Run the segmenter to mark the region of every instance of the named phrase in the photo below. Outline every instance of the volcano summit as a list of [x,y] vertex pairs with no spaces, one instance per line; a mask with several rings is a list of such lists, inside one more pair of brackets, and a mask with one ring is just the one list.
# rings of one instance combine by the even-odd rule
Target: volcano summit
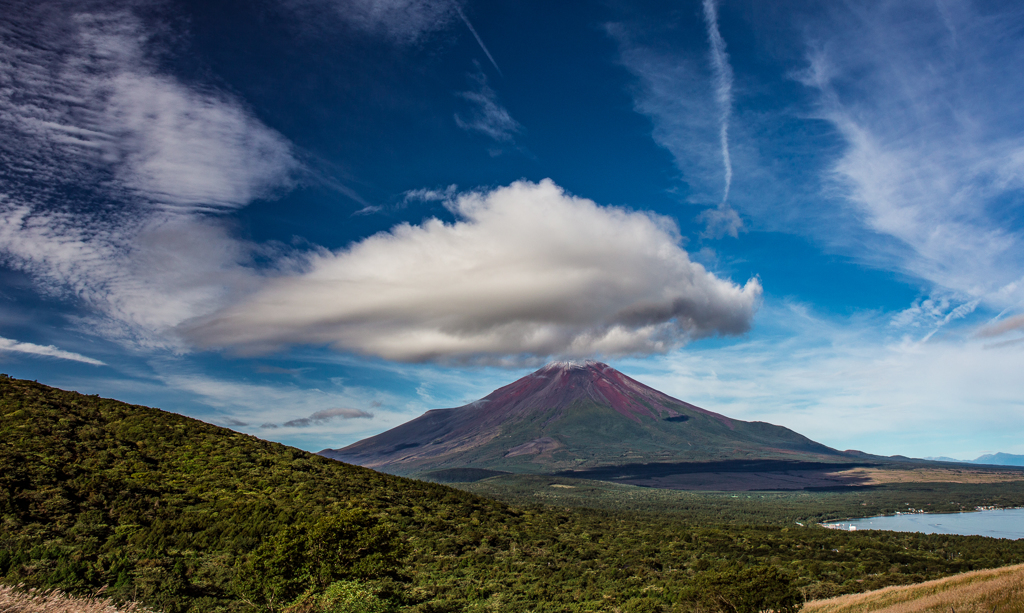
[[476,402],[457,408],[433,410],[398,427],[340,449],[320,451],[320,455],[397,474],[412,475],[432,470],[464,467],[517,472],[540,473],[642,463],[699,462],[766,459],[815,461],[844,459],[845,455],[788,429],[763,422],[748,422],[730,418],[681,401],[640,383],[605,364],[590,362],[555,362],[496,391]]

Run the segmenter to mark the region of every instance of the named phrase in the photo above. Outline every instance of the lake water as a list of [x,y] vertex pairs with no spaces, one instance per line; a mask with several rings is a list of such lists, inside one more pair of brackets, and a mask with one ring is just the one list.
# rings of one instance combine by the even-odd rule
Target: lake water
[[1015,539],[1024,538],[1024,508],[1014,509],[990,510],[948,514],[906,514],[902,515],[873,517],[829,523],[845,529],[867,530],[873,529],[934,534],[978,535],[998,538]]

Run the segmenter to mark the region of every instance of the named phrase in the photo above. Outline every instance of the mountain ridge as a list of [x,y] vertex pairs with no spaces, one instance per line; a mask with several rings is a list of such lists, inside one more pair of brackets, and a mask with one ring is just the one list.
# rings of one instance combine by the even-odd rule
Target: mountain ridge
[[992,454],[985,454],[973,460],[962,460],[944,456],[936,457],[926,457],[925,460],[962,463],[978,464],[1002,466],[1024,466],[1024,455],[1018,455],[999,452]]

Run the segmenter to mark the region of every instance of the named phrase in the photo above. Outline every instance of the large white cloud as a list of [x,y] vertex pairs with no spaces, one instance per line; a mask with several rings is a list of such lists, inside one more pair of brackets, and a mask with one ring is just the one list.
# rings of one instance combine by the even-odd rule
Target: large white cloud
[[674,224],[665,218],[598,204],[568,195],[549,179],[535,184],[524,180],[489,192],[464,193],[448,205],[458,219],[450,224],[432,217],[418,226],[403,224],[337,252],[316,255],[304,275],[276,279],[249,299],[193,324],[186,333],[204,346],[231,346],[243,351],[266,351],[290,344],[321,344],[400,361],[484,361],[551,356],[611,356],[663,352],[700,336],[745,333],[763,294],[757,278],[743,286],[718,278],[687,257]]

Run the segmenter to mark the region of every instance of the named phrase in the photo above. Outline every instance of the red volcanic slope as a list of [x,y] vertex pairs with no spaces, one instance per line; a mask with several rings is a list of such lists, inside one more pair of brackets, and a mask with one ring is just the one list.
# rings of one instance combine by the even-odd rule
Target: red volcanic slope
[[467,467],[537,471],[610,465],[627,461],[697,461],[760,457],[829,456],[839,453],[779,426],[731,419],[672,397],[647,386],[600,362],[555,362],[492,393],[478,401],[459,408],[434,410],[391,430],[337,450],[323,450],[321,455],[406,475],[442,467]]
[[681,415],[676,409],[681,405],[716,419],[730,427],[732,421],[727,417],[678,400],[634,380],[606,364],[594,361],[581,362],[554,362],[535,372],[495,391],[477,403],[484,412],[496,415],[509,415],[554,407],[566,407],[579,400],[589,400],[612,408],[620,414],[640,424],[641,418],[662,419],[653,410],[639,401],[643,399],[658,409],[659,413],[664,412],[673,417]]

